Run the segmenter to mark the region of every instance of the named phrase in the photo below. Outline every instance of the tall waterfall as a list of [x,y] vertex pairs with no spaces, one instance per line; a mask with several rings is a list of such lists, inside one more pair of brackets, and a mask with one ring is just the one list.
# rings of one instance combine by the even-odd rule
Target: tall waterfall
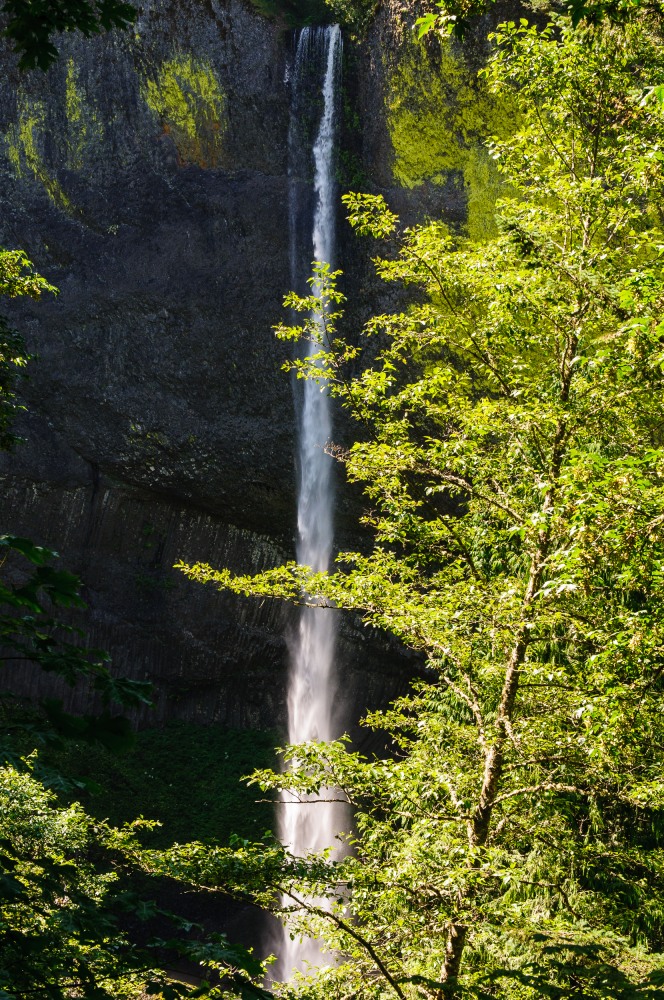
[[[334,155],[342,42],[339,26],[304,28],[299,35],[293,76],[289,154],[292,285],[303,292],[313,259],[334,265],[335,245],[336,188]],[[324,449],[332,434],[330,401],[323,382],[306,380],[298,395],[298,529],[297,560],[319,572],[329,568],[333,546],[333,461]],[[292,644],[288,697],[288,738],[290,743],[332,739],[339,734],[334,731],[335,669],[335,614],[327,609],[311,607],[302,609],[298,632]],[[280,811],[280,835],[283,843],[297,856],[333,846],[342,818],[335,803],[290,804],[285,796]],[[281,949],[281,976],[285,979],[306,963],[317,964],[322,960],[316,940],[292,941],[286,931]]]

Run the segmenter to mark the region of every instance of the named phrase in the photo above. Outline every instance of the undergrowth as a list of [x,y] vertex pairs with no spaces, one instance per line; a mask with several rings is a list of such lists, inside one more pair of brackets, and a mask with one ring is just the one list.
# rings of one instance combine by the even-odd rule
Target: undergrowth
[[151,846],[165,846],[175,841],[208,840],[227,841],[231,834],[255,840],[274,826],[272,806],[269,802],[256,802],[262,795],[255,787],[250,788],[240,779],[255,769],[274,766],[277,735],[271,731],[241,731],[181,723],[172,723],[162,728],[138,732],[132,748],[119,755],[102,746],[71,742],[65,749],[43,753],[50,763],[83,785],[69,796],[78,799],[92,815],[119,825],[135,818],[139,811],[145,818],[157,820],[163,825],[144,836]]

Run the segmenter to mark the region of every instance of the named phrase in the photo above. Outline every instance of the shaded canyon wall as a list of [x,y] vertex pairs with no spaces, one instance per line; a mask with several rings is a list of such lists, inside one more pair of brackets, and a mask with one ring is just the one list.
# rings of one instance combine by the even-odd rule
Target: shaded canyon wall
[[[0,91],[0,244],[22,247],[60,292],[56,299],[12,304],[11,317],[36,356],[23,389],[27,410],[20,429],[26,440],[11,456],[0,456],[2,530],[20,533],[55,548],[85,581],[91,642],[111,651],[115,670],[155,681],[158,707],[141,721],[175,718],[247,726],[283,724],[287,639],[296,616],[276,602],[243,601],[189,584],[171,568],[178,557],[252,571],[292,556],[295,524],[292,386],[280,369],[287,347],[276,341],[270,327],[281,318],[281,298],[289,288],[287,142],[292,34],[238,0],[146,3],[133,30],[93,39],[64,38],[59,63],[47,74],[18,75],[13,56],[5,53]],[[471,78],[483,48],[415,47],[403,10],[387,3],[361,46],[346,45],[340,185],[381,190],[408,222],[433,214],[476,235],[490,233],[498,179],[481,139],[502,129],[508,113],[480,93]],[[410,666],[397,650],[346,618],[340,642],[345,697],[357,704],[374,705],[403,686]],[[351,302],[346,328],[354,335],[371,309],[395,306],[395,293],[376,290],[369,258],[374,249],[360,244],[342,226],[339,256]],[[339,521],[341,542],[356,545],[357,495],[341,490]],[[24,675],[23,690],[33,690],[38,678]],[[81,698],[68,696],[69,707],[81,707]]]

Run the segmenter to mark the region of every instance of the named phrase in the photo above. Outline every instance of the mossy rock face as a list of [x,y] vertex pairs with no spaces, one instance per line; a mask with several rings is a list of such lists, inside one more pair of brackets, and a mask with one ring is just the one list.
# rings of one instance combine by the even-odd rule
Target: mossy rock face
[[[289,284],[287,144],[290,95],[284,72],[291,54],[287,34],[255,13],[247,0],[223,0],[213,5],[147,0],[133,30],[85,38],[74,32],[63,36],[60,58],[47,73],[18,74],[10,48],[0,46],[0,245],[20,246],[59,290],[59,296],[7,304],[13,325],[26,335],[29,351],[37,356],[24,383],[26,443],[12,455],[0,456],[0,511],[5,529],[52,546],[85,580],[92,610],[85,623],[92,644],[110,650],[116,670],[155,682],[154,723],[173,717],[241,726],[280,725],[284,713],[286,609],[240,610],[219,594],[210,613],[208,595],[171,570],[186,548],[194,558],[236,559],[243,569],[256,568],[257,546],[269,561],[283,558],[282,539],[291,540],[295,485],[291,386],[280,370],[286,351],[271,332]],[[87,712],[86,693],[55,691],[73,711]],[[160,541],[148,549],[139,537],[142,520],[151,522]],[[32,694],[37,680],[19,679],[20,691]]]
[[[77,216],[77,208],[63,187],[53,163],[54,154],[48,155],[49,135],[53,123],[48,102],[23,91],[19,91],[15,119],[9,125],[4,137],[5,154],[15,176],[20,179],[38,181],[54,206],[67,215]],[[56,158],[68,169],[82,171],[86,168],[86,154],[91,142],[99,137],[100,126],[93,107],[87,103],[79,81],[79,75],[74,60],[70,58],[67,63],[65,84],[59,94],[61,105],[57,131],[50,138],[50,145],[57,148]]]
[[[54,172],[46,164],[43,153],[44,139],[47,127],[46,120],[47,111],[44,102],[21,94],[19,98],[16,122],[11,124],[5,136],[5,148],[7,158],[17,178],[32,178],[39,183],[54,205],[63,212],[70,215],[76,215],[76,209]],[[76,153],[74,157],[78,165],[80,161],[81,146],[79,140],[76,144]]]
[[429,46],[407,39],[401,46],[397,57],[391,61],[387,76],[387,123],[393,150],[392,170],[394,179],[402,188],[413,189],[428,183],[440,186],[448,185],[451,179],[462,187],[466,205],[465,231],[472,239],[484,239],[493,235],[495,202],[501,191],[501,178],[487,148],[491,139],[505,137],[513,128],[515,109],[511,101],[490,95],[476,69],[470,67],[459,45],[450,39]]
[[164,133],[171,135],[181,164],[196,164],[201,167],[215,167],[221,164],[223,149],[223,138],[227,123],[226,98],[211,64],[190,54],[177,54],[171,59],[164,61],[153,78],[148,78],[142,88],[142,95],[150,108],[160,120]]
[[[203,559],[250,573],[292,556],[295,513],[294,427],[291,383],[280,370],[288,349],[274,338],[272,325],[283,318],[282,299],[289,288],[288,141],[294,40],[280,20],[259,17],[251,0],[215,0],[208,4],[171,0],[146,0],[133,30],[84,39],[74,32],[62,38],[61,57],[47,74],[17,74],[14,55],[0,46],[0,244],[23,247],[60,293],[57,298],[9,303],[14,325],[24,332],[35,359],[24,385],[26,443],[11,456],[0,456],[0,514],[5,529],[51,547],[84,579],[91,612],[85,622],[91,644],[110,651],[115,671],[154,682],[155,708],[139,715],[143,726],[175,719],[254,728],[284,725],[288,652],[285,637],[295,627],[296,611],[272,602],[249,602],[193,585],[171,568],[178,559]],[[348,89],[343,121],[355,139],[342,162],[345,185],[374,184],[373,163],[385,175],[391,170],[381,45],[359,51],[346,37],[345,77],[353,50],[355,91],[374,96],[370,115]],[[348,623],[338,641],[344,693],[358,715],[402,689],[401,657]],[[374,311],[377,285],[373,274],[364,282],[370,254],[340,222],[338,264],[346,269],[345,289],[360,310]],[[357,549],[358,496],[339,486],[337,527],[340,548]],[[48,690],[71,712],[90,710],[85,690]],[[384,135],[380,157],[364,156],[364,133],[374,122]],[[30,697],[43,694],[43,680],[22,669],[15,686]],[[417,203],[418,187],[397,189]],[[334,436],[345,441],[340,419]]]

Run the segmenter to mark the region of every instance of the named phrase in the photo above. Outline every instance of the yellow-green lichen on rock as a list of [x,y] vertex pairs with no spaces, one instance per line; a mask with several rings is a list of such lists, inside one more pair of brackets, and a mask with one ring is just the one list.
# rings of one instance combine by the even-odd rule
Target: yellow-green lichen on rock
[[22,91],[18,94],[16,119],[9,127],[4,136],[5,151],[15,175],[21,178],[32,176],[40,183],[53,203],[61,210],[69,215],[80,216],[80,211],[72,202],[45,157],[46,135],[50,138],[49,148],[57,149],[56,161],[72,170],[82,170],[85,164],[85,154],[93,142],[101,138],[103,131],[93,105],[85,99],[85,94],[80,82],[79,73],[73,59],[68,59],[63,88],[58,91],[58,100],[51,103],[49,113],[46,103]]
[[49,197],[58,208],[70,215],[76,210],[57,179],[50,173],[45,164],[42,153],[45,131],[45,107],[42,101],[31,99],[22,94],[19,95],[17,121],[10,126],[5,136],[5,147],[8,158],[16,175],[21,178],[32,174],[43,186]]
[[210,64],[189,54],[180,54],[164,62],[154,76],[146,80],[142,88],[143,97],[150,108],[159,119],[164,131],[172,137],[181,164],[196,164],[202,167],[213,167],[218,165],[223,152],[223,136],[226,126],[226,98]]
[[67,153],[68,165],[73,169],[81,169],[83,165],[83,156],[88,138],[88,116],[79,80],[79,74],[73,59],[69,59],[67,66],[67,71],[65,87],[65,108],[68,134],[67,139]]
[[492,137],[505,137],[513,129],[514,111],[512,103],[489,94],[482,81],[468,66],[452,40],[441,40],[437,53],[410,39],[401,46],[397,57],[388,74],[387,119],[394,157],[392,170],[395,180],[405,188],[414,188],[425,183],[444,184],[455,174],[463,177],[467,206],[466,232],[471,238],[479,240],[489,238],[495,230],[494,217],[496,200],[501,190],[501,178],[485,144]]

